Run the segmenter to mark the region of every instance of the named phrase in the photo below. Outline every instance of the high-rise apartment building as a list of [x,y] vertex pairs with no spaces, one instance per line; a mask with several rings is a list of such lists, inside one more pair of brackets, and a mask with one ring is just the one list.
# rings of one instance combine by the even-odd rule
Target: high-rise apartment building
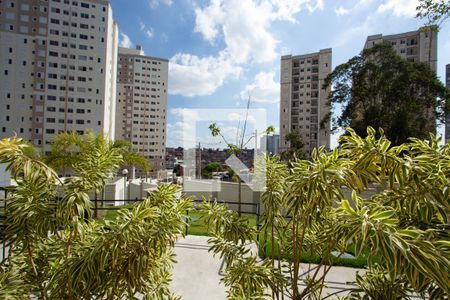
[[[365,49],[372,47],[377,44],[384,43],[389,43],[401,57],[411,62],[424,63],[430,66],[431,69],[436,72],[437,68],[437,32],[426,27],[415,31],[383,36],[384,35],[380,34],[368,36],[364,48]],[[436,132],[436,121],[434,109],[430,109],[427,113],[428,117],[427,131],[434,133]]]
[[385,42],[390,43],[399,55],[408,61],[428,63],[432,70],[437,71],[437,32],[432,30],[418,30],[409,32],[390,35],[385,35],[379,34],[368,36],[365,44],[364,49],[372,47],[377,44]]
[[[445,133],[445,143],[450,142],[450,114],[448,114],[446,118]],[[449,90],[450,88],[450,64],[447,64],[446,67],[446,86]]]
[[295,131],[299,133],[305,144],[305,151],[310,152],[315,148],[322,146],[330,147],[330,123],[326,122],[322,128],[320,125],[322,120],[330,111],[329,106],[327,105],[330,88],[324,89],[323,86],[325,78],[332,72],[332,48],[328,49],[323,49],[316,53],[293,56],[289,55],[281,57],[280,117],[280,142],[279,147],[280,152],[287,150],[290,146],[286,138],[287,134]]
[[2,113],[0,117],[0,139],[15,134],[46,150],[48,142],[59,132],[68,131],[103,133],[114,140],[117,57],[117,43],[118,33],[117,26],[112,17],[112,10],[108,0],[2,0],[0,5],[0,106]]
[[[116,126],[116,138],[131,141],[133,150],[143,155],[150,161],[154,176],[158,171],[164,169],[166,137],[166,120],[168,77],[168,60],[159,58],[142,55],[140,45],[135,49],[119,48],[118,57],[117,95]],[[138,175],[146,175],[138,170]]]

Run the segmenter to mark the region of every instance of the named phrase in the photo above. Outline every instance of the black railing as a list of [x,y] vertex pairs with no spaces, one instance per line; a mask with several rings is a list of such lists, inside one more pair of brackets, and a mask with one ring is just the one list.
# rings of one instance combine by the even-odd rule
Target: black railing
[[[132,209],[131,203],[132,204],[143,201],[142,199],[112,200],[108,199],[92,199],[93,205],[92,212],[93,210],[93,218],[101,219],[107,217],[107,211],[117,211],[125,208]],[[5,222],[6,219],[7,194],[5,191],[5,199],[0,201],[0,235],[2,250],[1,249],[2,256],[0,260],[1,262],[8,256],[8,245],[6,244],[4,231],[6,226]],[[241,203],[242,208],[241,213],[244,214],[255,215],[255,221],[257,229],[257,241],[259,241],[259,230],[261,226],[260,221],[260,205],[257,203]],[[239,207],[239,202],[218,200],[192,200],[194,204],[194,209],[197,210],[200,203],[206,202],[213,203],[215,202],[226,205],[230,209]],[[185,234],[189,235],[189,225],[191,221],[189,215],[189,210],[186,213],[186,225]],[[55,205],[60,199],[55,199],[54,201]],[[118,203],[122,203],[119,205],[114,205]],[[128,208],[127,205],[130,205]]]
[[[259,243],[259,230],[261,226],[260,221],[260,204],[258,203],[241,203],[233,201],[213,200],[193,200],[194,204],[194,209],[198,210],[197,206],[202,203],[207,202],[211,204],[217,202],[217,203],[226,205],[230,207],[231,206],[237,206],[241,205],[244,209],[240,211],[242,214],[246,214],[255,215],[255,221],[257,229],[257,240]],[[190,220],[189,215],[189,211],[187,211],[186,225],[185,234],[188,235],[189,222]],[[253,209],[249,211],[245,209],[245,207],[250,207]]]

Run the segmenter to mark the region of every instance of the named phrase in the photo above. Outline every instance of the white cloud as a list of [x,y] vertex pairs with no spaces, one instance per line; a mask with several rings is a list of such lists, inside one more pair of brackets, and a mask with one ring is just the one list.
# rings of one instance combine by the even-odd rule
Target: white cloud
[[255,77],[254,81],[243,89],[240,94],[241,99],[246,99],[250,96],[251,100],[256,102],[275,103],[279,102],[279,98],[280,88],[279,82],[275,82],[274,78],[275,76],[275,72],[259,72]]
[[258,63],[271,61],[277,57],[275,49],[278,43],[268,30],[272,18],[273,8],[267,1],[259,4],[251,0],[212,0],[208,7],[195,9],[196,17],[196,24],[195,31],[201,33],[204,39],[212,43],[216,40],[220,33],[223,38],[226,46],[226,50],[231,56],[235,62],[240,64],[251,60]]
[[141,21],[140,20],[139,27],[140,25],[140,30],[145,34],[146,34],[148,38],[153,38],[154,36],[154,32],[153,28],[149,27],[148,27]]
[[187,121],[191,120],[195,120],[199,119],[199,115],[198,114],[195,110],[191,109],[183,108],[173,108],[169,110],[170,113],[175,116]]
[[236,113],[236,112],[234,113],[229,113],[227,117],[228,121],[237,121],[241,123],[241,127],[246,118],[247,118],[247,121],[250,122],[256,123],[256,119],[254,115],[250,114],[248,115],[244,112],[240,113]]
[[348,14],[350,11],[350,10],[345,8],[341,6],[337,8],[335,8],[335,14],[338,16],[340,16]]
[[198,8],[195,9],[196,20],[196,24],[194,30],[196,32],[202,33],[203,37],[212,43],[217,36],[219,32],[218,28],[219,23],[223,22],[224,16],[225,18],[225,13],[221,7],[221,0],[212,0],[210,5],[204,9]]
[[260,63],[271,62],[278,58],[277,48],[279,43],[269,30],[271,25],[274,21],[284,21],[295,22],[294,15],[304,9],[312,12],[318,9],[323,9],[323,0],[210,0],[206,6],[195,8],[196,22],[194,31],[200,33],[205,40],[213,44],[219,39],[223,39],[225,46],[217,55],[205,57],[182,53],[175,55],[171,60],[169,72],[171,83],[170,93],[191,97],[199,95],[210,95],[228,79],[238,78],[242,71],[242,65],[250,63]]
[[363,22],[358,25],[353,25],[347,30],[342,32],[335,37],[332,43],[334,48],[339,48],[358,41],[362,44],[365,41],[360,39],[372,34],[376,31],[376,27],[378,18],[373,14],[369,14]]
[[414,17],[416,14],[416,7],[418,6],[419,2],[418,0],[386,0],[385,2],[378,7],[377,12],[380,13],[390,12],[394,14],[394,15],[398,17],[402,16],[409,17]]
[[172,57],[169,66],[169,81],[171,86],[169,90],[171,94],[182,95],[188,97],[210,95],[229,78],[238,78],[242,71],[241,67],[235,65],[228,55],[222,52],[216,57],[211,56],[202,58],[194,55],[180,53]]
[[120,47],[129,48],[133,47],[133,44],[129,36],[124,33],[120,33],[119,45]]
[[296,23],[295,15],[300,12],[304,7],[311,13],[317,10],[324,10],[324,0],[318,0],[314,1],[310,0],[269,0],[268,2],[272,4],[273,8],[272,19],[275,20],[284,20]]
[[163,5],[171,6],[173,4],[173,0],[149,0],[149,4],[152,9],[158,8],[157,7],[161,4],[165,4]]

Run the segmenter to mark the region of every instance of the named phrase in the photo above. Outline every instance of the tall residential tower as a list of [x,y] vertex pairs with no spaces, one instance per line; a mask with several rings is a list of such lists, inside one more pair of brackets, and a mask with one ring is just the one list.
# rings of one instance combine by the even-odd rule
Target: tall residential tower
[[[135,49],[119,48],[117,87],[117,101],[118,99],[116,114],[117,118],[116,125],[116,138],[131,141],[133,150],[143,155],[150,161],[154,176],[160,170],[164,169],[166,138],[166,120],[167,100],[168,78],[168,60],[160,58],[152,57],[143,55],[139,45]],[[144,174],[138,170],[138,175],[143,176]]]
[[322,120],[330,111],[327,104],[330,88],[324,89],[323,86],[325,78],[332,72],[332,49],[323,49],[316,53],[306,54],[294,56],[290,55],[281,57],[281,76],[280,99],[280,142],[279,144],[280,152],[287,150],[290,146],[288,141],[286,141],[286,135],[291,132],[298,132],[302,138],[305,144],[305,150],[309,153],[315,148],[323,145],[330,148],[330,123],[326,122],[322,128],[320,125]]
[[64,131],[75,131],[83,133],[89,130],[97,133],[101,132],[114,140],[117,54],[117,26],[112,17],[112,9],[107,0],[84,0],[80,1],[58,0],[5,0],[0,2],[0,106],[2,113],[0,117],[0,139],[15,134],[48,151],[48,142],[58,133]]
[[[437,69],[437,32],[429,27],[423,27],[420,30],[384,36],[380,34],[368,36],[364,48],[365,49],[372,47],[377,44],[382,43],[389,43],[402,58],[410,62],[423,63],[427,64],[435,73]],[[428,115],[427,120],[428,122],[426,131],[436,133],[436,118],[434,109],[430,109],[425,113]]]
[[390,35],[385,35],[379,34],[368,36],[363,49],[369,48],[377,44],[385,42],[390,43],[399,55],[405,59],[412,62],[421,62],[429,64],[430,68],[436,72],[437,68],[437,32],[426,28],[425,28],[414,31]]

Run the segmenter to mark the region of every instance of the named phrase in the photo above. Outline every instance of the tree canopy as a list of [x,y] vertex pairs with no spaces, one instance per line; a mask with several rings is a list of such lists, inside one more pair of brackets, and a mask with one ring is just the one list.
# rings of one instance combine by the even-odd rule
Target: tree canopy
[[[7,299],[117,299],[133,299],[139,294],[144,299],[177,299],[169,291],[172,265],[174,261],[173,246],[178,237],[184,233],[185,225],[182,217],[191,206],[190,201],[177,196],[178,187],[174,185],[162,185],[148,198],[128,209],[120,210],[115,220],[109,221],[91,219],[93,204],[88,194],[91,190],[98,190],[123,161],[120,151],[106,143],[101,143],[73,161],[75,176],[61,180],[53,169],[39,159],[28,156],[30,146],[18,137],[0,140],[0,163],[6,163],[18,185],[11,187],[5,210],[5,241],[10,253],[0,264],[0,299]],[[56,202],[55,195],[63,196]]]
[[338,66],[326,79],[325,86],[334,86],[329,98],[331,112],[322,122],[329,119],[341,107],[343,112],[333,118],[334,129],[352,127],[358,135],[365,136],[367,127],[382,128],[394,145],[399,145],[407,141],[409,137],[426,138],[430,132],[435,133],[435,120],[444,122],[445,112],[450,108],[450,93],[437,77],[435,73],[427,64],[408,61],[401,58],[389,44],[379,44],[365,50],[359,55],[352,58],[347,62]]
[[123,140],[109,141],[102,134],[96,135],[90,132],[82,135],[76,132],[64,132],[57,135],[50,143],[50,151],[45,158],[45,162],[57,170],[73,170],[75,164],[77,163],[96,148],[105,146],[118,151],[122,156],[122,161],[121,166],[124,167],[137,166],[146,172],[150,171],[150,166],[148,160],[140,154],[132,150],[132,146],[130,142]]
[[280,153],[281,158],[285,161],[289,161],[297,159],[304,159],[308,156],[307,155],[304,148],[305,146],[306,145],[298,131],[293,131],[285,135],[285,140],[290,143],[290,149]]
[[419,4],[417,8],[417,13],[416,17],[427,20],[426,25],[431,26],[437,26],[438,28],[449,18],[450,14],[450,0],[419,0]]
[[[259,232],[260,252],[266,257],[261,263],[255,264],[256,256],[249,251],[248,240],[258,243],[254,228],[249,228],[248,220],[227,209],[225,205],[205,203],[203,207],[208,212],[205,222],[213,236],[209,241],[212,252],[225,259],[225,267],[223,281],[228,289],[229,299],[336,299],[338,295],[349,294],[338,299],[410,299],[413,293],[424,299],[447,299],[450,292],[448,273],[450,266],[449,227],[449,212],[450,144],[439,146],[440,140],[430,136],[430,142],[412,138],[408,143],[393,147],[382,131],[377,132],[372,128],[367,128],[366,138],[361,138],[351,129],[340,139],[341,145],[331,152],[322,147],[313,151],[310,160],[296,160],[289,167],[276,157],[266,157],[267,175],[266,191],[261,195],[264,211]],[[367,256],[368,265],[364,275],[357,275],[354,286],[327,295],[326,275],[341,256],[350,250],[356,257]],[[304,252],[319,257],[318,265],[306,271],[299,266]]]

